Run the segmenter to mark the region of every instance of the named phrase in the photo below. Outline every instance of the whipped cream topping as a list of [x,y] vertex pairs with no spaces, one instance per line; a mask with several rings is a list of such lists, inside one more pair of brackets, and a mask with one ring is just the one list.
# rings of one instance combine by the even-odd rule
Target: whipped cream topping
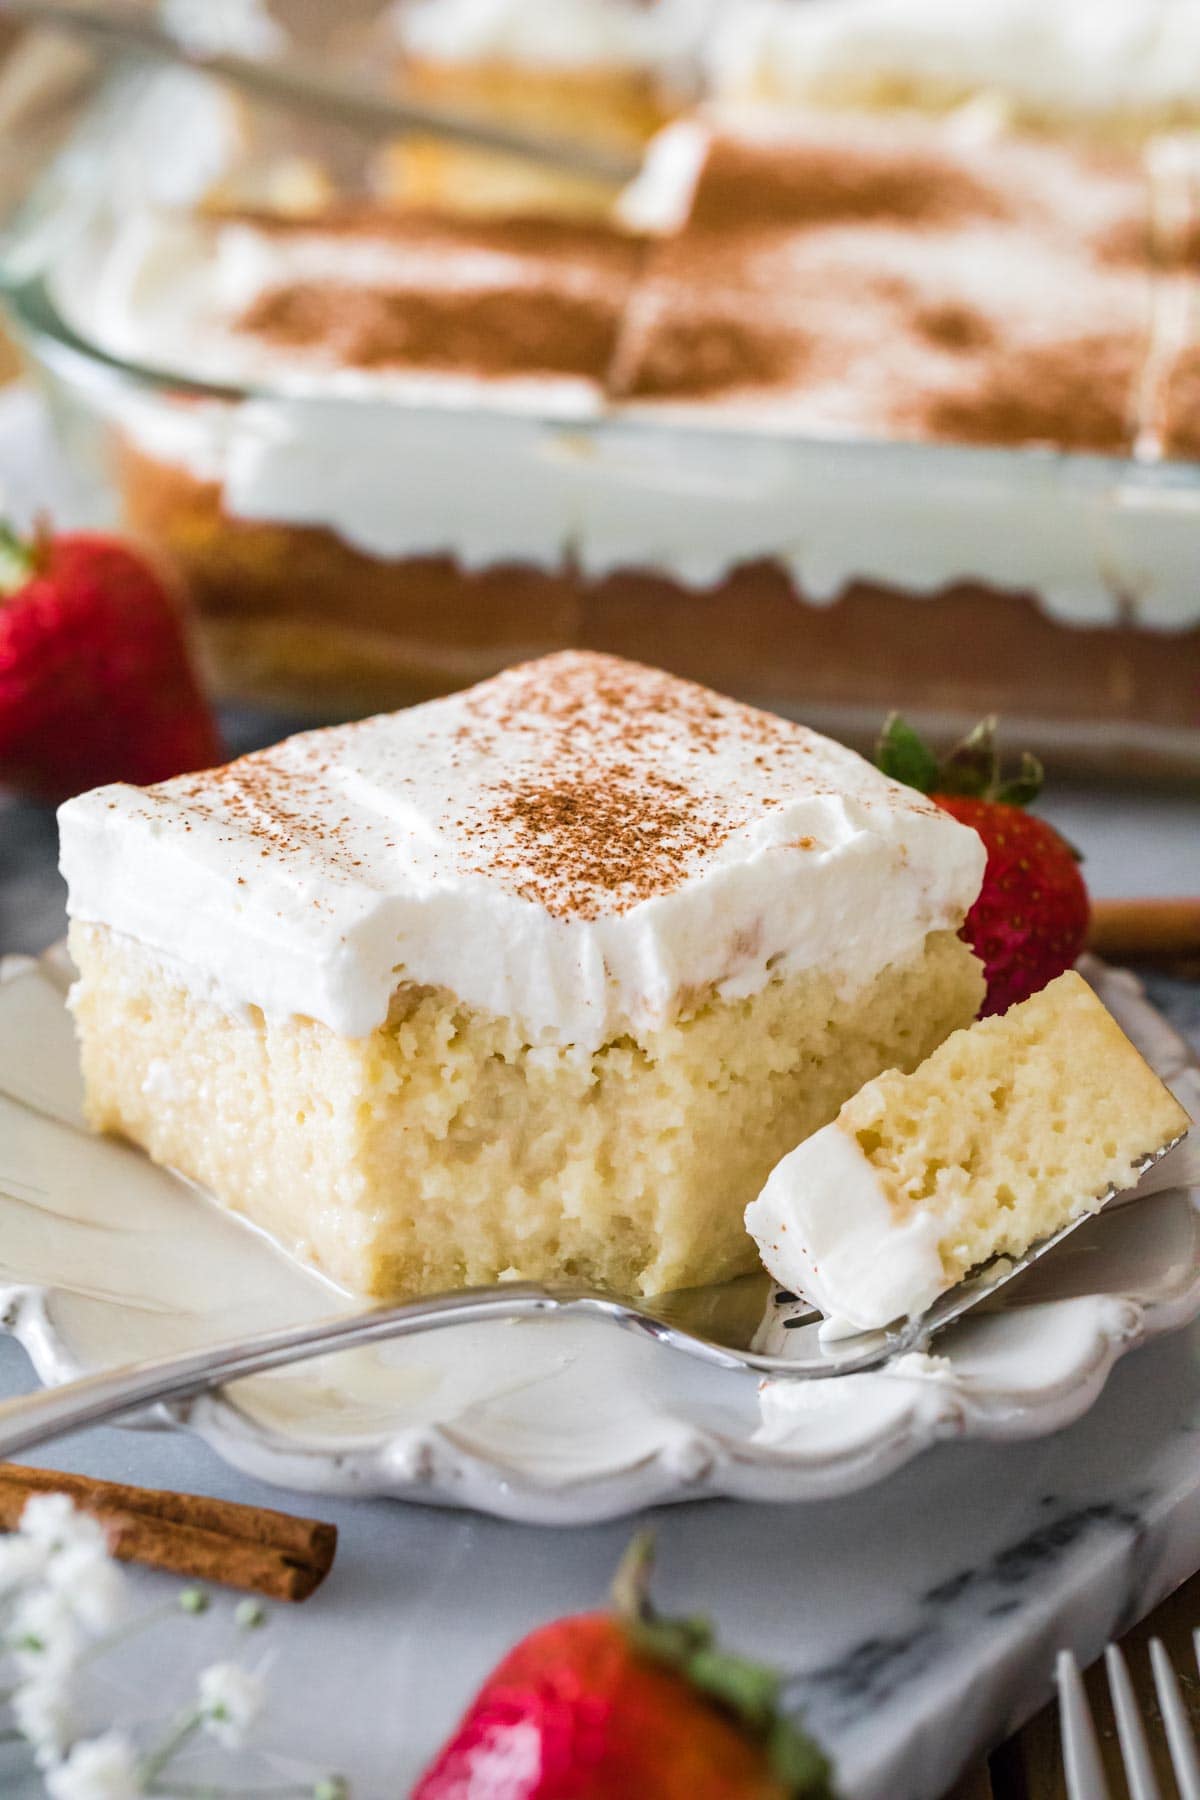
[[[230,517],[326,527],[363,553],[385,559],[448,554],[470,571],[513,562],[558,572],[574,564],[596,580],[620,569],[654,569],[698,590],[720,584],[739,564],[768,556],[783,564],[808,603],[829,603],[856,577],[927,593],[966,578],[1038,595],[1047,613],[1068,623],[1105,625],[1130,615],[1153,629],[1182,630],[1200,616],[1200,590],[1191,578],[1196,490],[1192,471],[1074,468],[1070,460],[993,453],[976,464],[958,449],[817,441],[744,432],[731,456],[719,397],[675,425],[663,405],[644,407],[654,427],[602,413],[600,382],[580,375],[478,375],[463,369],[361,367],[234,330],[231,323],[261,296],[302,275],[364,288],[412,268],[413,249],[381,235],[260,229],[235,219],[219,227],[149,211],[130,215],[92,251],[64,260],[56,294],[72,323],[116,356],[263,390],[235,404],[178,400],[131,385],[108,396],[123,433],[149,457],[218,486]],[[667,138],[640,223],[682,196],[685,211],[707,137],[683,127]],[[453,259],[457,274],[516,296],[528,263],[494,252]],[[585,284],[603,309],[614,277],[596,268]]]
[[68,801],[59,815],[71,917],[108,926],[174,964],[185,982],[276,1014],[309,1015],[352,1037],[383,1024],[394,991],[406,982],[447,988],[471,1007],[515,1020],[527,1041],[593,1049],[619,1035],[655,1030],[713,992],[728,998],[755,992],[774,976],[819,966],[847,990],[867,983],[888,963],[916,952],[928,931],[959,926],[981,883],[984,854],[979,838],[918,795],[887,780],[858,756],[802,727],[617,658],[570,652],[511,670],[462,694],[349,726],[301,735],[227,767],[140,790],[117,784]]
[[545,69],[588,69],[672,74],[682,73],[697,56],[721,0],[413,0],[396,8],[395,28],[403,48],[413,57],[447,63],[491,62]]
[[[613,400],[606,396],[607,348],[632,341],[654,287],[635,272],[637,245],[548,229],[521,239],[494,227],[359,220],[353,228],[266,227],[246,217],[215,222],[145,210],[82,242],[59,266],[55,297],[76,328],[112,353],[179,373],[246,385],[250,397],[226,404],[114,387],[106,399],[124,436],[149,457],[217,486],[228,517],[327,528],[362,553],[387,560],[447,555],[469,571],[512,563],[599,579],[623,569],[654,570],[690,588],[716,587],[743,563],[769,558],[783,566],[808,604],[830,603],[856,578],[925,594],[964,579],[1036,595],[1047,614],[1070,624],[1107,625],[1129,617],[1152,629],[1185,630],[1200,614],[1200,592],[1190,575],[1196,501],[1195,470],[988,452],[983,458],[929,444],[864,443],[841,415],[849,401],[841,375],[803,400],[786,392]],[[662,133],[625,213],[641,227],[677,229],[688,213],[712,136],[691,121]],[[551,290],[555,340],[591,346],[551,368],[481,366],[473,351]],[[996,294],[1044,292],[1042,262],[970,240],[958,275],[1003,316]],[[390,292],[417,298],[398,307],[399,328],[425,331],[407,366],[379,358],[377,341],[358,363],[346,358],[348,322],[359,308],[366,337],[388,322]],[[282,334],[243,328],[279,294],[322,293],[316,328],[300,343],[285,305]],[[972,358],[941,349],[938,378],[967,380]],[[856,314],[817,280],[816,304],[844,323]],[[856,396],[869,415],[885,390],[867,367]],[[1117,275],[1109,268],[1093,287],[1102,302]],[[1000,347],[1016,332],[1015,318],[1001,318]],[[513,325],[508,342],[546,341]],[[1062,201],[1077,234],[1083,205]],[[913,394],[930,405],[931,384],[914,380]],[[1138,450],[1151,460],[1163,446],[1142,440]],[[871,331],[872,346],[894,342],[885,330]],[[721,434],[739,431],[735,455]],[[1107,199],[1101,182],[1086,203]]]
[[855,1140],[834,1121],[806,1140],[777,1164],[758,1198],[745,1209],[746,1224],[772,1277],[788,1290],[804,1296],[823,1313],[835,1332],[880,1329],[896,1320],[923,1313],[947,1284],[938,1248],[945,1222],[917,1207],[904,1219],[896,1217],[878,1174]]
[[743,0],[708,41],[706,61],[711,85],[718,97],[780,101],[914,98],[938,104],[977,94],[992,94],[1023,111],[1080,118],[1143,113],[1196,113],[1200,104],[1200,10],[1191,0],[970,0],[808,0]]
[[[278,397],[456,403],[581,416],[597,410],[605,361],[605,328],[614,334],[637,252],[631,242],[547,224],[521,236],[449,222],[380,219],[357,228],[272,224],[234,215],[221,221],[149,208],[131,213],[116,226],[98,259],[86,244],[58,270],[54,294],[65,318],[111,354],[148,367],[223,384],[263,387]],[[545,368],[513,358],[511,367],[472,366],[473,352],[502,337],[507,319],[494,316],[497,304],[516,310],[532,299],[558,308],[553,323],[587,343],[598,337],[594,370],[576,366],[570,341],[559,346],[547,327]],[[388,314],[388,296],[422,296],[433,323],[419,342],[397,332],[395,345],[359,344],[352,330],[360,314]],[[329,297],[327,329],[298,334],[283,308],[286,328],[271,330],[262,320],[273,299],[297,292]],[[473,344],[452,336],[456,312],[490,308]]]

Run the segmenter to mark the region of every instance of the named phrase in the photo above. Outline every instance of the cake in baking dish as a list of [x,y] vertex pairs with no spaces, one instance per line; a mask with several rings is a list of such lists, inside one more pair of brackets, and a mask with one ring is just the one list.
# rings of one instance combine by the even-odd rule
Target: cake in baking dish
[[[404,91],[421,99],[552,136],[633,161],[653,131],[699,94],[703,48],[723,0],[400,0],[391,13]],[[389,177],[405,201],[500,214],[528,208],[600,215],[612,204],[612,184],[520,159],[411,134],[389,155]]]
[[[712,110],[919,109],[941,113],[968,106],[970,125],[1005,119],[1035,128],[1120,143],[1200,121],[1200,25],[1193,0],[970,0],[758,0],[399,0],[392,13],[405,86],[411,93],[626,149],[698,97]],[[397,159],[411,193],[468,206],[534,201],[577,205],[595,196],[577,182],[426,141],[403,149]]]
[[718,11],[704,48],[712,94],[721,101],[789,108],[809,105],[948,110],[962,106],[1035,126],[1117,141],[1200,122],[1200,16],[1192,0],[980,0],[808,0],[738,0]]
[[1143,1162],[1186,1133],[1190,1119],[1079,974],[1069,971],[1008,1012],[954,1033],[912,1074],[893,1069],[867,1083],[828,1124],[782,1160],[745,1216],[771,1274],[788,1288],[802,1293],[828,1316],[859,1330],[880,1326],[924,1310],[971,1269],[998,1255],[1016,1256],[1135,1181]]
[[981,842],[943,812],[814,732],[649,669],[595,654],[566,654],[521,667],[447,700],[295,738],[222,768],[147,788],[105,787],[67,803],[59,817],[78,980],[73,992],[89,1119],[193,1178],[349,1288],[380,1296],[521,1277],[577,1276],[631,1293],[704,1283],[755,1266],[742,1214],[777,1159],[883,1068],[911,1068],[978,1010],[980,968],[957,932],[982,880]]
[[1166,485],[1024,451],[1150,460],[1198,454],[1200,178],[1184,147],[1148,155],[1003,135],[968,140],[941,121],[812,112],[788,120],[668,126],[624,215],[640,229],[532,218],[468,219],[350,207],[308,218],[128,216],[106,244],[96,278],[65,281],[57,298],[74,325],[118,357],[247,389],[246,399],[202,405],[168,391],[113,397],[127,523],[177,562],[195,598],[212,667],[228,689],[349,715],[457,686],[552,649],[579,648],[624,654],[863,735],[897,702],[942,736],[1002,709],[1081,756],[1194,754],[1192,666],[1200,639],[1189,512]]
[[893,440],[1015,447],[1036,444],[1126,456],[1156,422],[1142,413],[1156,321],[1154,270],[1183,254],[1173,215],[1157,206],[1139,161],[1031,141],[963,142],[926,122],[812,114],[806,118],[753,120],[716,132],[689,120],[664,131],[625,210],[640,222],[672,224],[648,256],[625,310],[608,385],[629,404],[696,423],[715,415],[830,440]]

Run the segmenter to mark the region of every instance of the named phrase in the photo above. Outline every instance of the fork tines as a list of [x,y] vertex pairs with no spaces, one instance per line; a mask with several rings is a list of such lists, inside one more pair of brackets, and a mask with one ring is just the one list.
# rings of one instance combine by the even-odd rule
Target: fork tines
[[[1084,1685],[1073,1653],[1062,1651],[1056,1666],[1067,1800],[1112,1800]],[[1126,1661],[1117,1645],[1109,1645],[1104,1656],[1129,1800],[1164,1800]],[[1200,1800],[1200,1757],[1180,1685],[1161,1640],[1155,1637],[1150,1643],[1150,1664],[1179,1800]],[[1200,1631],[1193,1634],[1193,1651],[1200,1668]]]

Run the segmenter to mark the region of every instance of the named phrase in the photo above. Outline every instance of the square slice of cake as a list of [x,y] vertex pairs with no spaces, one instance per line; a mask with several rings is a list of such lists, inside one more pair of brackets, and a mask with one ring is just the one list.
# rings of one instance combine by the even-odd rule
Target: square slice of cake
[[1135,1182],[1145,1161],[1182,1136],[1191,1122],[1174,1096],[1143,1059],[1081,976],[1070,971],[1006,1013],[954,1033],[912,1074],[891,1071],[871,1081],[842,1107],[837,1117],[782,1160],[745,1216],[769,1272],[787,1288],[803,1294],[830,1318],[861,1331],[919,1314],[970,1270],[998,1255],[1016,1256]]
[[984,854],[977,834],[815,732],[652,670],[594,654],[568,653],[511,670],[467,692],[395,714],[297,737],[228,766],[142,790],[113,785],[67,803],[60,816],[78,982],[73,995],[90,1119],[195,1179],[351,1289],[382,1296],[521,1277],[581,1277],[621,1291],[652,1292],[714,1280],[756,1265],[742,1213],[779,1157],[884,1068],[912,1068],[979,1007],[981,971],[957,932],[981,882]]

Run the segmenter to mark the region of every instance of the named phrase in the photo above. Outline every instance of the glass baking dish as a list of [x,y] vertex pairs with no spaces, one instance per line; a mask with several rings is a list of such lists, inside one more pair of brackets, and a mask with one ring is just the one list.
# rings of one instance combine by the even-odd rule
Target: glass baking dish
[[[10,321],[78,453],[100,459],[127,525],[175,563],[191,593],[218,689],[327,718],[363,712],[466,683],[520,658],[575,645],[642,658],[861,741],[895,705],[944,735],[993,710],[1009,715],[1009,735],[1079,767],[1192,776],[1200,766],[1200,467],[1031,450],[804,438],[787,432],[575,406],[283,392],[278,387],[216,383],[108,353],[81,328],[64,296],[89,291],[129,192],[155,163],[144,147],[172,116],[161,76],[112,81],[72,151],[43,179],[7,233],[0,272]],[[188,158],[210,181],[212,159],[193,133]],[[172,167],[172,199],[187,185]]]

